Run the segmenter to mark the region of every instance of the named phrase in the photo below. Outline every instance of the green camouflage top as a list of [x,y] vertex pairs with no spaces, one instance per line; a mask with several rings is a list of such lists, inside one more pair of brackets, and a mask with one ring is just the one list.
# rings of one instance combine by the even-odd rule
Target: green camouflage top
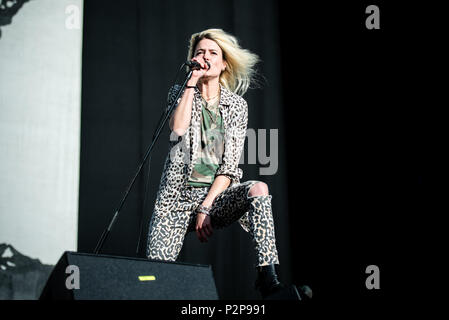
[[191,175],[188,180],[187,184],[196,187],[210,186],[213,182],[215,178],[215,174],[221,163],[224,150],[224,135],[223,122],[219,108],[219,98],[209,104],[202,98],[201,125],[201,142],[198,148],[198,158],[195,164]]

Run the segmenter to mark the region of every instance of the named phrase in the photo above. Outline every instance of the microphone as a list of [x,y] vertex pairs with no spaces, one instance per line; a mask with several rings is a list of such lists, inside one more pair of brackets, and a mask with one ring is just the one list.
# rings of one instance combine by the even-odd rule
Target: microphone
[[[190,67],[190,69],[195,70],[200,70],[201,68],[201,66],[199,62],[192,60],[186,62],[186,65]],[[210,69],[210,63],[207,61],[205,61],[206,65],[207,63],[208,69]]]

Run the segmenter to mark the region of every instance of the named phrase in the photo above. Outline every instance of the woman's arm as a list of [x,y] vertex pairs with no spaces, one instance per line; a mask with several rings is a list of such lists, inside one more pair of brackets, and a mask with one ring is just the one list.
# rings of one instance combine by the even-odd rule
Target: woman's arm
[[171,131],[173,131],[179,136],[184,135],[190,125],[192,108],[194,92],[194,88],[186,88],[177,107],[171,116],[169,126]]
[[[191,118],[192,107],[194,94],[194,88],[186,88],[177,107],[171,116],[169,126],[171,131],[175,132],[179,136],[183,136],[189,127],[190,126]],[[194,70],[191,77],[187,83],[187,86],[196,86],[198,81],[204,74],[207,70],[207,64],[203,61],[197,61],[200,60],[195,58],[191,60],[199,62],[201,66],[201,70]]]
[[248,121],[248,105],[244,99],[242,102],[243,111],[241,117],[232,125],[226,131],[224,139],[225,147],[222,162],[216,172],[216,176],[223,175],[228,176],[235,184],[242,178],[243,172],[238,166],[244,147],[244,143],[246,138],[246,134]]
[[203,206],[210,207],[212,204],[215,198],[229,186],[231,182],[231,180],[227,177],[223,175],[218,175],[220,176],[215,177],[214,181],[209,191],[207,196],[204,200],[202,204]]
[[[209,190],[208,194],[202,203],[203,206],[210,207],[217,196],[222,192],[230,185],[231,181],[229,177],[222,175],[220,175],[215,177],[213,184]],[[198,238],[201,242],[207,242],[207,237],[209,237],[213,234],[212,227],[210,221],[210,217],[204,214],[200,213],[197,216],[196,227],[196,231]]]

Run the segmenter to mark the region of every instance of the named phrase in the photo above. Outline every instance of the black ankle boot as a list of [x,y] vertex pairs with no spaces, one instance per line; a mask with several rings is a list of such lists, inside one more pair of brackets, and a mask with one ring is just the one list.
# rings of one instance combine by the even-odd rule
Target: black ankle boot
[[261,294],[263,299],[288,300],[307,300],[312,297],[312,293],[311,289],[307,286],[303,286],[297,289],[295,285],[291,285],[287,286],[280,282],[279,281],[276,272],[275,265],[270,265],[257,267],[257,278],[255,283],[255,287]]
[[269,295],[284,288],[284,285],[278,281],[277,275],[275,269],[275,265],[271,264],[266,266],[260,266],[256,267],[257,273],[257,278],[255,284],[255,288],[261,293],[263,300]]

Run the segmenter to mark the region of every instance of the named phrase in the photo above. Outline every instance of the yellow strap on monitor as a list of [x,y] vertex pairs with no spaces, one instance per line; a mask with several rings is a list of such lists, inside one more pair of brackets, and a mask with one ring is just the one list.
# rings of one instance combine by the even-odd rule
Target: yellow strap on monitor
[[152,275],[150,276],[140,276],[138,277],[140,281],[152,281],[156,280],[156,277]]

